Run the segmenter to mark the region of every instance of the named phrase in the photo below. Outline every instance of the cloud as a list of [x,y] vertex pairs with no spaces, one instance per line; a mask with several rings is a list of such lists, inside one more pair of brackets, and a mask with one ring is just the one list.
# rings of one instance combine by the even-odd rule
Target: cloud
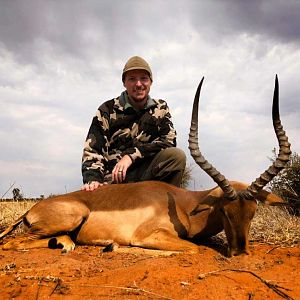
[[299,25],[300,11],[300,4],[298,1],[290,0],[285,1],[281,0],[277,0],[271,1],[265,0],[243,1],[239,0],[219,1],[193,1],[189,2],[191,18],[193,25],[207,36],[211,36],[213,41],[221,41],[225,40],[230,36],[246,34],[249,35],[259,36],[265,39],[285,43],[299,44],[300,40],[300,29]]
[[[272,127],[271,108],[275,74],[279,75],[281,119],[296,152],[300,152],[299,131],[299,70],[300,66],[299,35],[299,3],[295,1],[176,1],[159,1],[143,2],[134,0],[124,1],[53,1],[2,1],[0,13],[0,121],[1,155],[0,192],[6,190],[13,181],[23,188],[25,195],[61,193],[79,188],[81,183],[80,164],[83,143],[92,118],[98,106],[103,102],[119,95],[122,90],[121,71],[126,60],[133,55],[141,55],[149,61],[155,76],[150,96],[167,99],[178,135],[178,145],[186,152],[190,164],[195,165],[190,157],[187,143],[192,103],[196,88],[201,78],[205,77],[200,103],[199,133],[201,150],[206,157],[229,178],[250,182],[268,167],[271,150],[277,146]],[[194,166],[195,188],[213,186],[210,178],[198,168]]]

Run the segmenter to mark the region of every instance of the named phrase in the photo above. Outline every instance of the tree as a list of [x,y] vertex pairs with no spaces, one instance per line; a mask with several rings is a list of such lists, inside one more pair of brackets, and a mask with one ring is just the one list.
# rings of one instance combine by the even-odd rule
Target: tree
[[[300,156],[295,152],[291,154],[290,160],[287,164],[286,168],[281,171],[270,183],[269,186],[271,191],[295,206],[289,207],[289,211],[293,214],[300,216]],[[274,148],[273,153],[276,158],[276,152]],[[269,158],[273,161],[276,160],[273,158]]]
[[13,195],[13,199],[16,200],[23,200],[23,194],[22,196],[21,192],[19,188],[14,188],[12,191]]

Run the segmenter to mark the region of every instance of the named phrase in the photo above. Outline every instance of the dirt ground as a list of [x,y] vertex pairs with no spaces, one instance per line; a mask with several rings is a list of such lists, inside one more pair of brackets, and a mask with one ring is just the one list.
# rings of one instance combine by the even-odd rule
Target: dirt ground
[[79,246],[72,252],[63,255],[59,249],[34,249],[27,251],[4,251],[0,248],[0,299],[124,299],[236,299],[300,299],[300,247],[291,247],[285,248],[268,245],[256,244],[251,244],[251,255],[235,257],[229,259],[224,256],[225,249],[223,245],[214,243],[207,245],[199,246],[200,254],[172,254],[134,248],[120,248],[118,252],[102,252],[102,247],[86,246]]

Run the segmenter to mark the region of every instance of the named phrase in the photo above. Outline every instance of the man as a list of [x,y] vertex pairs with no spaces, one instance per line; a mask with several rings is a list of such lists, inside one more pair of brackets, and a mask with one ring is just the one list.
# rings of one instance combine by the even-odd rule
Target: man
[[122,78],[123,84],[126,90],[117,98],[107,101],[99,107],[93,120],[88,133],[83,152],[82,164],[83,186],[81,190],[92,191],[108,183],[121,183],[151,180],[159,180],[180,186],[186,162],[186,158],[184,152],[176,147],[176,133],[174,129],[168,107],[165,101],[152,99],[149,94],[153,79],[150,67],[142,57],[134,56],[129,59],[123,69]]

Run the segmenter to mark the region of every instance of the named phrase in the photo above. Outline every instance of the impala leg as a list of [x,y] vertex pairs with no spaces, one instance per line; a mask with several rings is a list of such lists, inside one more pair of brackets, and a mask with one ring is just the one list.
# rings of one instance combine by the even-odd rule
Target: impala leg
[[[80,229],[85,220],[87,214],[77,213],[71,210],[71,204],[68,208],[73,214],[68,219],[68,214],[64,217],[59,213],[52,215],[51,210],[41,209],[36,205],[36,208],[31,210],[23,220],[27,231],[24,235],[16,238],[3,246],[3,250],[15,250],[37,248],[51,248],[53,249],[58,248],[62,249],[62,252],[68,252],[75,249],[75,244],[70,237],[62,232],[69,232],[75,236]],[[44,215],[48,212],[48,216]]]
[[176,236],[175,236],[168,232],[163,230],[157,230],[145,238],[143,239],[136,240],[132,242],[131,243],[132,246],[136,246],[145,248],[162,250],[173,251],[192,253],[199,253],[199,249],[197,245],[193,243],[186,240],[183,240]]
[[17,250],[37,248],[50,248],[55,249],[59,248],[62,249],[62,252],[68,252],[74,250],[75,246],[75,244],[72,240],[68,235],[64,235],[55,237],[45,238],[40,239],[41,238],[37,237],[38,239],[34,239],[37,238],[31,235],[29,236],[23,236],[19,238],[15,238],[15,239],[3,245],[3,250]]

